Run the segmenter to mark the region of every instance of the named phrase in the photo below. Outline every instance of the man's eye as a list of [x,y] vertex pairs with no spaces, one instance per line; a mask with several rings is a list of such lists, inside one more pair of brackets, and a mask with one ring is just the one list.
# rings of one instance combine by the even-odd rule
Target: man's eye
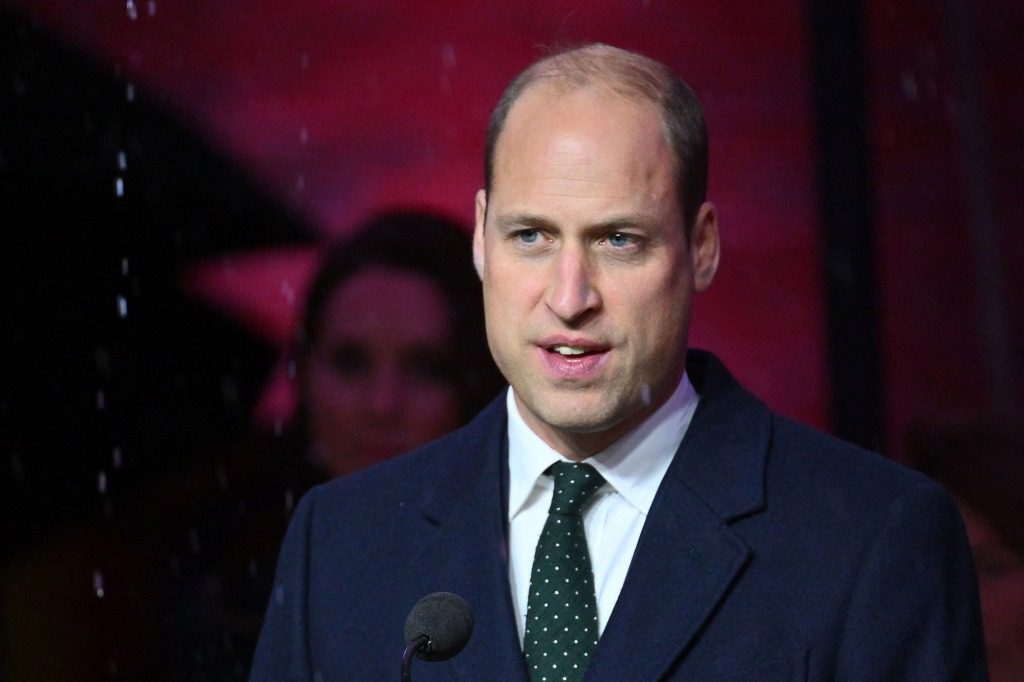
[[620,232],[613,232],[607,238],[607,243],[614,247],[620,248],[632,245],[635,241],[632,235]]
[[520,242],[528,244],[536,243],[540,237],[540,232],[534,229],[520,230],[516,235]]

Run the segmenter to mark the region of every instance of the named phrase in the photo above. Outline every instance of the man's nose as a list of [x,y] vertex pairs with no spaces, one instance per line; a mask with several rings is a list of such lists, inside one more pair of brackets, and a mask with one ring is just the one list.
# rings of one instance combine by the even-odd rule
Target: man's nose
[[601,304],[601,299],[595,284],[593,266],[585,250],[581,247],[567,245],[558,254],[552,265],[551,279],[547,293],[547,307],[565,323],[581,322],[588,314],[598,310]]

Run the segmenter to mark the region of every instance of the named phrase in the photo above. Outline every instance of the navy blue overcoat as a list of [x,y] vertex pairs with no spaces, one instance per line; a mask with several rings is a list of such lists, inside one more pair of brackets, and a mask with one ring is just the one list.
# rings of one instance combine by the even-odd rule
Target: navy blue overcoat
[[[975,575],[962,523],[951,498],[936,483],[895,463],[774,414],[735,381],[719,361],[706,352],[689,351],[688,372],[701,397],[691,425],[653,503],[621,593],[587,672],[587,682],[773,680],[986,680]],[[413,605],[428,592],[451,591],[469,600],[476,618],[475,632],[464,651],[448,662],[415,662],[414,680],[525,681],[527,677],[516,633],[507,568],[507,456],[506,413],[503,395],[467,426],[412,453],[311,490],[298,507],[281,553],[276,582],[254,663],[252,680],[398,680],[405,618]]]

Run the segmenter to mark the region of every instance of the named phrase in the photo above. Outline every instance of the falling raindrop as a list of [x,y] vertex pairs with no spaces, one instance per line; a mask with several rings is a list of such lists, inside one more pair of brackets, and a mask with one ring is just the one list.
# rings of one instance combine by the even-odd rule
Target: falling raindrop
[[99,494],[103,495],[107,493],[108,485],[107,474],[103,471],[99,471],[97,477],[97,487]]
[[456,64],[456,59],[455,50],[452,44],[448,43],[442,47],[441,52],[442,71],[439,80],[439,86],[441,91],[446,94],[451,94],[451,72]]
[[105,392],[101,389],[96,391],[95,398],[95,406],[98,411],[103,411],[107,407]]
[[127,102],[134,102],[136,94],[136,89],[134,83],[127,83],[125,93]]
[[304,191],[305,187],[305,178],[303,174],[299,174],[297,178],[296,183],[296,191],[300,192]]
[[452,43],[446,43],[441,50],[441,56],[443,67],[450,69],[456,65],[456,54],[455,49]]
[[901,83],[904,96],[910,101],[916,101],[918,98],[918,85],[913,73],[906,69],[901,75]]
[[112,451],[112,465],[114,469],[120,469],[123,465],[123,450],[119,447],[115,446]]
[[129,260],[126,256],[121,259],[121,272],[122,276],[127,276],[129,272]]
[[296,301],[296,291],[288,279],[282,279],[280,287],[280,292],[284,297],[289,306],[294,306]]
[[126,7],[127,15],[130,20],[134,21],[138,19],[138,13],[136,4],[134,0],[126,0]]
[[289,487],[285,492],[285,511],[290,514],[294,507],[294,494],[293,490]]
[[293,359],[289,359],[286,366],[286,374],[289,379],[295,379],[297,374],[297,362]]
[[154,0],[149,0],[147,3],[147,12],[149,17],[155,16],[157,9],[157,2]]
[[127,299],[123,296],[118,294],[117,299],[117,307],[119,316],[123,319],[127,317],[128,311],[128,306]]
[[308,144],[309,138],[309,131],[307,127],[302,127],[299,132],[299,138],[300,144],[304,145]]
[[92,578],[93,578],[92,583],[94,592],[99,599],[105,597],[104,580],[103,574],[98,570],[94,570]]
[[127,168],[127,158],[124,150],[118,152],[117,156],[117,160],[118,168],[123,171]]
[[120,176],[115,179],[115,190],[116,196],[120,198],[124,196],[124,180]]

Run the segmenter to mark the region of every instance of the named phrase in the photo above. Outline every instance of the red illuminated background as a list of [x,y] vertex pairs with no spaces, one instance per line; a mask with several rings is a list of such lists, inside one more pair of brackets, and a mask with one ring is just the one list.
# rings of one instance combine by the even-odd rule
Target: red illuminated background
[[[608,4],[599,10],[565,3],[447,3],[427,6],[417,2],[377,3],[323,1],[301,4],[270,2],[59,2],[28,2],[43,24],[95,55],[122,77],[165,98],[168,107],[278,199],[296,208],[324,238],[347,229],[372,212],[396,203],[436,206],[471,221],[473,194],[482,182],[482,144],[487,118],[505,83],[538,54],[537,46],[597,39],[641,50],[676,67],[698,91],[707,109],[713,150],[711,192],[723,215],[726,245],[722,276],[701,307],[695,331],[697,344],[715,348],[778,409],[820,425],[827,425],[823,361],[820,247],[816,227],[805,21],[798,5],[718,3],[712,8],[665,2]],[[264,254],[232,259],[236,269],[199,273],[201,294],[241,315],[261,330],[281,337],[294,297],[281,293],[281,275],[302,289],[301,258],[282,252],[280,262]]]
[[[166,276],[181,293],[281,351],[288,341],[319,245],[377,211],[397,204],[433,206],[471,223],[473,194],[482,182],[483,131],[502,87],[546,46],[597,40],[639,50],[674,67],[695,89],[705,105],[711,140],[710,193],[722,216],[724,251],[719,278],[697,304],[692,343],[718,352],[738,377],[780,412],[853,438],[833,419],[836,400],[863,387],[832,365],[850,353],[878,369],[863,377],[876,419],[866,440],[896,458],[915,463],[920,453],[962,444],[963,456],[951,468],[971,479],[974,491],[1021,478],[1021,388],[1024,341],[1024,163],[1024,58],[1017,42],[1024,27],[1024,10],[1015,2],[864,2],[858,28],[863,94],[862,127],[866,192],[860,195],[870,257],[867,271],[830,250],[823,204],[821,119],[832,115],[819,83],[830,80],[813,42],[828,37],[828,3],[637,0],[629,2],[401,2],[190,0],[6,0],[16,16],[113,78],[129,103],[138,91],[303,229],[295,238],[225,241],[177,260]],[[245,404],[244,419],[270,425],[289,414],[289,389],[272,351]],[[854,319],[866,338],[837,338],[829,320],[847,314],[827,296],[828,282],[867,281],[867,316]],[[114,200],[120,177],[125,198],[136,191],[131,174],[111,152],[101,185]],[[1022,503],[1011,491],[996,505],[1005,518]]]

